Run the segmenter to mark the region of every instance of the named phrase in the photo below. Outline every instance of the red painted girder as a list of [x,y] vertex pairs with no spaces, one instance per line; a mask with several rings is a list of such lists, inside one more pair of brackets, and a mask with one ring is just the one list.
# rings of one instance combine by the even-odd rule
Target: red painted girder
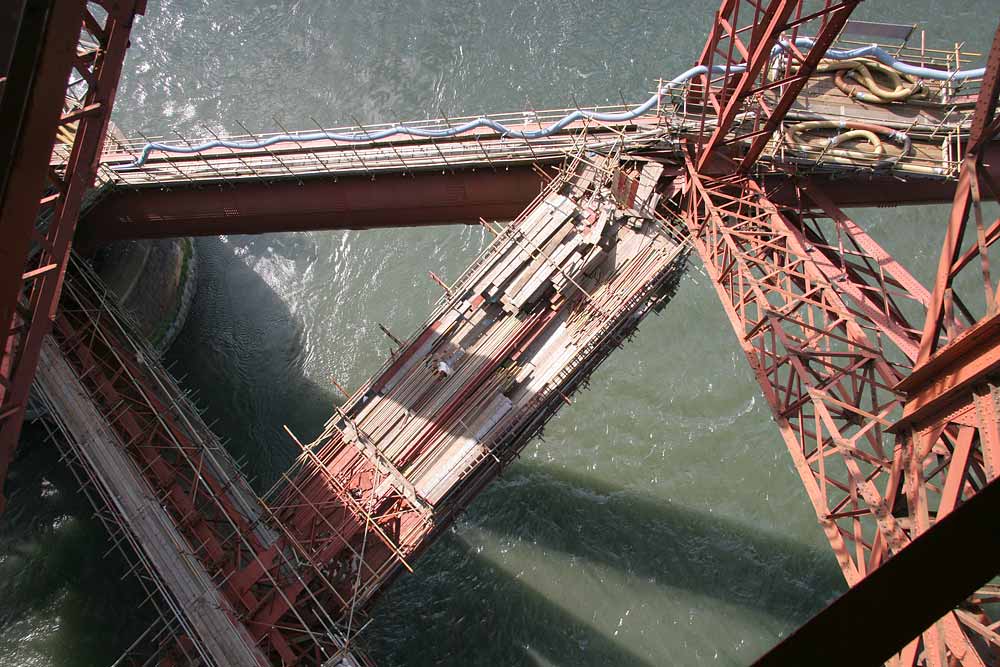
[[209,573],[219,575],[221,593],[238,613],[254,607],[257,601],[250,592],[236,589],[234,581],[228,575],[244,566],[244,559],[253,558],[264,549],[247,516],[242,513],[230,495],[230,480],[219,478],[206,460],[206,442],[199,438],[176,407],[178,398],[169,396],[164,384],[141,363],[114,325],[115,313],[109,314],[99,295],[93,293],[79,281],[70,280],[63,298],[64,308],[56,317],[53,336],[68,364],[75,370],[127,454],[163,503],[194,557],[198,559]]
[[290,231],[402,227],[456,223],[477,224],[480,218],[495,220],[513,220],[540,191],[546,179],[529,164],[505,168],[447,172],[419,172],[412,174],[355,175],[304,180],[248,181],[216,186],[125,190],[111,193],[88,213],[81,225],[81,240],[89,243],[123,239],[230,234],[251,234]]
[[750,169],[779,125],[827,50],[837,37],[852,12],[861,0],[846,0],[842,3],[828,7],[821,13],[810,18],[822,18],[822,24],[815,38],[815,43],[796,73],[786,78],[778,101],[770,112],[762,126],[755,128],[756,135],[740,162],[739,171],[744,174]]
[[[1000,533],[996,529],[996,518],[1000,511],[1000,482],[994,482],[959,512],[936,525],[904,551],[859,584],[848,591],[754,663],[754,667],[785,667],[789,665],[808,665],[812,667],[840,667],[845,664],[866,665],[888,664],[896,666],[914,664],[918,647],[921,631],[941,614],[954,607],[996,574],[996,555],[1000,547]],[[923,595],[919,605],[909,593],[918,582]],[[962,609],[962,622],[976,623],[976,616]],[[904,646],[904,655],[898,662],[891,656]],[[927,577],[928,564],[935,564],[935,577]],[[961,554],[961,566],[951,566]]]
[[[865,575],[869,562],[884,559],[886,544],[900,545],[903,539],[884,498],[895,498],[894,487],[881,491],[859,467],[859,461],[880,466],[877,482],[899,477],[890,453],[882,450],[881,437],[869,443],[869,448],[854,455],[853,449],[865,444],[864,438],[850,449],[838,450],[833,440],[844,436],[833,420],[830,404],[862,416],[850,389],[867,385],[874,395],[895,383],[899,374],[879,355],[879,342],[871,340],[806,250],[807,243],[798,230],[748,184],[743,188],[714,190],[691,167],[691,188],[685,217],[695,249],[699,253],[767,399],[815,509],[849,583],[854,583]],[[859,535],[860,520],[844,508],[880,511],[882,524],[876,535]],[[843,482],[825,477],[825,457],[834,456],[855,468]],[[896,398],[891,395],[875,399],[867,418],[877,433],[880,413]],[[884,553],[865,556],[863,544],[874,545]],[[828,388],[833,390],[836,403],[822,405]],[[857,486],[864,494],[855,496]]]
[[[344,551],[349,538],[372,525],[359,516],[348,535],[316,540],[305,529],[312,528],[316,507],[340,509],[352,490],[357,496],[357,502],[377,508],[385,504],[385,499],[374,497],[376,489],[391,489],[374,473],[375,481],[369,484],[367,480],[356,481],[359,469],[371,469],[371,462],[354,445],[345,442],[337,431],[317,453],[317,462],[322,461],[321,465],[305,471],[294,479],[291,493],[293,513],[283,519],[292,531],[298,526],[295,542],[306,545],[319,563],[328,563]],[[500,361],[546,324],[553,315],[549,312],[528,318],[510,340],[496,350],[487,364],[456,393],[397,460],[404,466],[408,457],[419,452],[437,429],[446,428],[454,408],[481,388],[480,378],[493,372]],[[387,542],[382,542],[392,549],[401,551],[407,557],[422,549],[454,519],[458,513],[447,504],[438,508],[431,520],[411,510],[408,515],[410,527],[397,545]],[[294,608],[307,589],[310,577],[305,574],[301,580],[291,582],[279,595],[277,591],[254,614],[251,621],[257,635],[263,635],[278,623],[280,618]],[[397,572],[396,561],[383,552],[367,553],[362,550],[361,571],[348,596],[364,608],[376,587],[384,585],[387,575],[384,566],[389,565]],[[346,495],[331,487],[320,471],[330,478],[351,478],[351,490]],[[349,613],[349,608],[330,606],[327,610],[334,618]],[[460,486],[468,484],[468,479],[464,478],[455,483]],[[369,540],[376,546],[379,542],[373,535]]]
[[[828,197],[822,188],[809,179],[803,179],[801,185],[804,200],[812,204],[806,208],[818,208],[817,212],[803,211],[801,225],[812,257],[829,282],[854,304],[861,314],[876,325],[912,363],[916,361],[920,332],[908,322],[899,304],[904,299],[917,305],[923,315],[931,299],[928,290]],[[830,219],[832,228],[826,239],[817,222],[821,219]],[[813,218],[814,229],[805,223],[809,216]]]
[[922,364],[927,362],[937,349],[946,333],[944,325],[947,316],[945,300],[951,290],[954,274],[952,267],[962,254],[962,242],[966,232],[966,223],[973,198],[973,182],[978,179],[976,157],[971,155],[963,161],[950,215],[935,281],[931,304],[929,308],[922,335],[918,362]]
[[[894,176],[884,176],[865,174],[836,173],[832,174],[815,174],[809,177],[840,208],[867,207],[891,207],[907,205],[950,204],[954,199],[957,186],[956,181],[936,178],[913,178],[902,180]],[[798,199],[798,180],[779,174],[765,174],[758,177],[774,203],[795,206]],[[980,173],[979,184],[983,199],[996,199],[989,186],[988,179],[1000,184],[1000,143],[992,142],[983,148],[983,162]]]
[[[371,140],[362,144],[352,142],[323,139],[302,144],[291,140],[265,148],[236,150],[225,147],[210,148],[195,154],[186,154],[152,151],[143,170],[151,167],[168,168],[172,165],[183,166],[187,163],[210,165],[216,160],[227,162],[246,160],[251,158],[272,157],[278,160],[302,154],[324,155],[340,153],[353,156],[358,170],[367,172],[364,157],[359,154],[368,148],[386,148],[399,149],[396,159],[406,171],[422,169],[426,166],[404,165],[406,148],[438,146],[442,148],[465,144],[469,147],[468,155],[475,156],[481,165],[490,166],[491,158],[482,150],[487,146],[508,144],[511,139],[489,127],[477,127],[454,137],[434,139],[405,136]],[[610,141],[618,138],[631,127],[651,131],[661,126],[662,120],[654,115],[647,115],[625,121],[598,121],[583,119],[571,122],[553,136],[567,138],[586,135],[592,139],[603,136]],[[122,145],[108,145],[101,161],[111,168],[125,165],[133,161],[138,155],[136,151],[128,152]],[[533,131],[540,128],[539,121],[505,121],[513,131]],[[469,164],[461,162],[450,164],[443,153],[437,153],[441,161],[437,168],[457,169]],[[549,154],[538,158],[547,162],[560,162],[562,157]],[[186,178],[179,175],[169,182],[184,182]],[[371,172],[378,175],[384,164]],[[351,128],[340,128],[351,133]],[[252,173],[253,169],[248,166],[247,171]],[[217,178],[226,179],[221,173]]]
[[[1000,473],[1000,309],[991,273],[988,252],[997,239],[1000,220],[987,227],[980,204],[984,194],[996,197],[996,180],[986,173],[988,141],[997,130],[997,97],[1000,92],[1000,27],[997,28],[977,102],[936,276],[932,299],[922,333],[917,366],[896,388],[907,396],[902,419],[893,427],[905,441],[909,482],[906,496],[915,535],[932,529],[938,520],[978,496],[985,484],[996,480]],[[978,603],[974,595],[957,615],[968,634],[975,635],[989,665],[1000,659],[1000,636],[996,630],[996,611],[993,605]],[[967,279],[982,284],[985,310],[976,314],[954,289],[957,276],[976,271]],[[913,643],[915,653],[921,640],[929,663],[942,654],[939,637],[931,630]],[[985,664],[977,655],[952,654],[963,664]],[[953,445],[940,448],[933,439],[940,433],[952,434]],[[960,313],[968,327],[963,331],[954,321],[956,313]],[[962,246],[966,234],[973,236],[972,242]],[[974,213],[974,223],[969,220],[970,210]]]
[[[974,384],[1000,368],[1000,317],[995,317],[990,326],[966,334],[895,388],[897,392],[909,393],[911,387],[918,387],[908,398],[904,410],[904,423],[920,425],[900,432],[894,448],[902,450],[903,485],[911,539],[930,529],[935,522],[955,507],[971,484],[978,487],[982,478],[992,479],[1000,468],[1000,450],[992,457],[989,446],[973,447],[976,433],[983,444],[991,440],[982,435],[984,422],[973,429],[967,425],[994,405],[994,398],[985,392],[986,398],[978,401],[985,408],[977,409],[967,394]],[[917,356],[920,331],[910,325],[895,301],[908,298],[923,308],[929,303],[929,292],[841,211],[832,208],[818,189],[805,182],[802,195],[818,204],[834,223],[834,231],[824,240],[820,234],[806,234],[818,267],[857,312],[877,327],[877,332],[889,338],[913,363]],[[978,665],[990,660],[989,652],[960,654],[965,642],[957,630],[978,632],[987,644],[992,636],[968,625],[965,613],[978,606],[970,600],[954,618],[944,620],[940,628],[950,640],[943,644],[937,639],[938,627],[931,627],[920,639],[926,650],[945,645],[962,664]],[[928,417],[945,413],[947,418],[935,424]],[[985,614],[987,609],[979,607],[978,614]],[[930,600],[927,604],[939,604],[939,600]]]
[[1000,26],[998,26],[987,59],[987,63],[976,104],[969,134],[967,152],[976,154],[983,143],[991,140],[996,130],[994,125],[998,101],[1000,97]]
[[896,388],[908,395],[903,420],[921,423],[948,408],[956,401],[960,403],[968,401],[974,386],[989,377],[1000,374],[1000,313],[979,322],[956,339],[899,383]]
[[[71,35],[73,56],[82,25],[98,43],[97,55],[89,66],[75,59],[74,67],[87,79],[88,89],[81,107],[90,111],[79,118],[64,174],[58,178],[46,167],[59,197],[41,199],[37,186],[28,190],[36,198],[33,208],[25,201],[11,212],[10,225],[20,242],[33,235],[36,216],[51,206],[51,216],[34,256],[28,257],[29,250],[18,245],[17,250],[23,255],[10,257],[13,266],[5,266],[3,271],[22,270],[19,280],[3,280],[5,289],[18,282],[15,289],[0,294],[7,320],[0,323],[7,338],[0,347],[6,359],[0,363],[0,368],[9,371],[9,384],[0,409],[0,475],[4,474],[19,436],[22,420],[43,338],[51,330],[83,196],[93,183],[102,149],[135,15],[144,11],[145,0],[121,0],[103,3],[107,13],[104,26],[98,26],[86,3],[70,2],[54,4],[61,22],[58,27]],[[21,146],[21,150],[40,150],[47,160],[51,151],[57,123],[63,123],[61,112],[68,77],[54,70],[44,75],[56,77],[60,85],[58,114],[54,120],[50,118],[53,99],[39,100],[44,104],[43,119],[52,124],[49,145]],[[66,46],[63,36],[53,34],[61,68]],[[45,80],[46,93],[52,95],[56,84]],[[3,211],[3,227],[8,228],[7,211]],[[16,305],[21,298],[26,308],[22,310]],[[46,135],[38,130],[38,142]],[[73,10],[73,16],[61,14]]]
[[[728,132],[735,118],[761,72],[769,62],[770,54],[789,18],[798,5],[797,0],[772,0],[752,26],[749,44],[745,46],[746,56],[733,61],[733,46],[743,43],[735,24],[741,2],[724,1],[724,5],[718,16],[717,24],[709,39],[710,43],[717,44],[720,37],[730,37],[730,47],[725,66],[731,66],[744,61],[746,68],[738,77],[734,85],[730,84],[732,77],[726,76],[719,94],[721,105],[717,112],[716,125],[708,139],[699,149],[698,166],[700,170],[711,154]],[[732,10],[729,16],[724,15],[727,8]],[[708,96],[713,94],[709,89]]]
[[[16,309],[21,291],[26,260],[30,248],[35,221],[45,186],[50,156],[64,102],[66,87],[77,45],[83,0],[61,2],[27,2],[23,11],[21,28],[0,104],[5,121],[3,147],[12,158],[5,168],[6,173],[0,203],[0,227],[3,231],[3,241],[0,245],[0,513],[4,509],[3,483],[17,440],[25,394],[22,379],[17,386],[22,341],[13,329],[17,326]],[[28,371],[30,385],[31,367]]]
[[[751,168],[828,48],[836,38],[859,0],[825,1],[819,10],[807,9],[803,1],[772,0],[767,4],[745,0],[724,0],[715,17],[715,24],[697,64],[707,67],[720,66],[725,68],[720,85],[713,87],[711,73],[699,77],[702,86],[693,88],[688,100],[702,105],[702,144],[699,148],[697,167],[702,172],[712,159],[712,153],[722,145],[742,139],[751,139],[750,144],[738,168],[744,174]],[[788,31],[792,40],[804,26],[814,34],[815,44],[806,56],[794,50],[798,71],[792,72],[790,55],[782,72],[769,82],[764,74],[771,62],[771,53],[783,31]],[[744,112],[754,113],[752,131],[734,139],[726,139],[738,114]],[[706,140],[704,136],[708,108],[715,109],[716,122]],[[776,101],[766,103],[760,94],[776,87],[782,91]],[[733,68],[739,64],[745,67],[744,72],[734,73]],[[714,62],[719,55],[724,62]]]
[[[1000,313],[981,320],[937,352],[895,387],[907,396],[903,417],[892,427],[904,443],[907,507],[914,537],[933,529],[938,521],[980,494],[983,487],[1000,477]],[[949,660],[965,665],[997,664],[1000,659],[1000,634],[996,633],[997,611],[989,602],[993,594],[975,595],[963,603],[957,614],[963,632],[975,637],[977,650],[964,654],[948,646],[952,653]],[[944,660],[931,659],[941,654],[940,636],[931,628],[914,643],[922,646],[929,665],[946,664]],[[968,551],[955,545],[956,567],[964,567]],[[941,601],[935,596],[927,604],[936,605]],[[984,548],[986,544],[979,544],[973,550]]]
[[[479,218],[501,220],[514,218],[540,190],[546,179],[528,165],[513,165],[505,169],[489,170],[378,175],[374,180],[364,175],[341,176],[336,182],[329,178],[234,182],[230,185],[194,187],[119,189],[108,194],[80,220],[77,243],[86,244],[128,239],[314,230],[384,228],[447,224],[478,224]],[[943,179],[902,179],[861,174],[838,174],[831,176],[815,175],[810,178],[838,208],[952,202],[957,184]],[[799,181],[774,173],[760,180],[776,204],[794,206],[799,202]],[[994,142],[985,147],[985,171],[1000,183],[1000,144]],[[983,195],[992,193],[983,186]]]

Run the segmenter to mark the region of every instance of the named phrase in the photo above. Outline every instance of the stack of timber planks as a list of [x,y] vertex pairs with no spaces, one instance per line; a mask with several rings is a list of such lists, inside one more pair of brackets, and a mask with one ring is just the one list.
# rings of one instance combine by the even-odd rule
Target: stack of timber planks
[[632,333],[645,315],[667,301],[686,265],[686,247],[674,241],[655,215],[662,166],[656,162],[591,155],[568,166],[516,220],[502,227],[493,241],[446,292],[426,321],[328,421],[321,436],[306,446],[284,489],[277,490],[275,506],[287,533],[329,562],[329,572],[350,573],[346,579],[337,574],[342,597],[361,607],[414,556],[418,555],[519,452],[616,346]]
[[623,163],[599,157],[592,163],[580,161],[501,233],[454,286],[426,323],[328,423],[325,433],[311,446],[333,475],[355,467],[341,455],[345,447],[377,466],[383,476],[382,491],[402,494],[430,515],[441,514],[448,499],[478,466],[491,462],[496,465],[525,443],[509,440],[554,398],[566,400],[560,388],[595,349],[656,293],[662,282],[686,259],[683,248],[673,242],[653,215],[658,198],[656,188],[663,166],[655,162]]

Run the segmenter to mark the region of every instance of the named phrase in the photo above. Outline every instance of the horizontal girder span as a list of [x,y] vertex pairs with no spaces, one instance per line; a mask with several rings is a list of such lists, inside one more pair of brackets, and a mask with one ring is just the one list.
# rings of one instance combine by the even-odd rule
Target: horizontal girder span
[[[455,171],[387,172],[374,177],[364,174],[298,179],[289,177],[268,182],[257,180],[201,185],[180,185],[170,188],[125,188],[111,191],[81,220],[81,240],[90,243],[129,239],[350,229],[370,229],[452,224],[477,224],[479,219],[504,220],[513,218],[535,197],[547,178],[529,163]],[[904,180],[888,175],[814,175],[813,180],[822,184],[824,192],[840,207],[875,207],[952,202],[957,184],[951,180],[927,178]],[[798,196],[796,180],[780,174],[770,174],[761,179],[775,203],[792,205]],[[992,143],[984,162],[987,176],[1000,183],[1000,146]],[[993,191],[984,185],[982,191],[986,197]]]
[[[85,219],[88,235],[96,240],[331,229],[349,229],[477,222],[479,218],[512,218],[531,198],[523,184],[536,188],[543,180],[531,172],[533,165],[555,165],[582,147],[601,153],[617,148],[682,165],[684,142],[699,142],[712,125],[686,96],[686,88],[664,94],[656,109],[643,116],[615,122],[577,120],[549,136],[528,139],[482,127],[447,138],[407,137],[380,138],[390,124],[320,131],[372,137],[371,141],[297,140],[308,133],[256,134],[189,140],[185,138],[148,145],[148,158],[139,167],[128,164],[146,153],[143,142],[112,142],[105,153],[101,179],[115,187]],[[735,159],[746,169],[759,154],[755,171],[768,187],[787,179],[786,173],[830,180],[824,189],[838,206],[881,206],[899,203],[951,202],[957,168],[952,149],[942,150],[943,137],[959,138],[968,131],[967,98],[934,83],[935,103],[886,107],[861,103],[839,91],[829,70],[809,73],[800,69],[782,80],[798,93],[781,92],[777,81],[769,81],[753,94],[774,111],[761,129],[743,113],[734,115],[731,129],[718,135],[717,149],[702,155],[700,173],[717,176],[717,160],[725,172]],[[828,151],[824,127],[813,127],[818,117],[832,123],[859,123],[879,134],[881,144],[868,153],[856,146]],[[538,132],[570,109],[488,115],[521,132]],[[430,132],[458,127],[470,119],[440,119],[407,123]],[[496,179],[484,200],[471,192],[468,180]],[[796,198],[794,186],[773,195],[778,202]],[[600,107],[599,111],[620,114],[629,107]],[[280,209],[266,202],[269,197],[280,201]],[[411,188],[400,185],[408,177]]]
[[342,229],[363,229],[419,226],[454,223],[475,225],[480,219],[511,220],[538,194],[546,180],[543,172],[528,164],[507,167],[450,172],[418,172],[411,174],[384,174],[373,178],[363,174],[305,180],[288,179],[271,182],[252,181],[199,187],[182,186],[174,189],[137,189],[114,192],[89,212],[81,231],[88,243],[124,239]]

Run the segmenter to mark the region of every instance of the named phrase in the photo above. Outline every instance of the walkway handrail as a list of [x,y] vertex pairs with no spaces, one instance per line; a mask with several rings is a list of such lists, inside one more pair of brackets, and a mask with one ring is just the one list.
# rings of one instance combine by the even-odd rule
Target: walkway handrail
[[[289,134],[277,134],[264,139],[248,141],[234,141],[218,139],[191,146],[183,146],[150,141],[132,162],[114,169],[120,171],[141,168],[154,151],[188,154],[195,154],[215,148],[228,148],[234,150],[258,150],[285,142],[306,143],[325,140],[330,141],[355,143],[379,141],[401,135],[418,138],[440,139],[454,137],[482,128],[492,129],[502,136],[528,140],[548,137],[581,120],[615,123],[630,121],[646,114],[660,103],[662,97],[696,77],[708,74],[710,70],[705,66],[695,66],[666,82],[647,100],[632,108],[618,113],[576,109],[548,125],[535,130],[519,130],[486,116],[481,116],[447,129],[435,129],[399,124],[374,132],[365,131],[344,133],[321,130],[316,132]],[[877,45],[845,50],[829,49],[825,57],[834,60],[845,60],[864,57],[870,57],[903,74],[943,81],[963,81],[984,76],[985,67],[950,72],[903,63]],[[744,71],[745,64],[727,68],[720,65],[712,65],[711,74]],[[771,59],[791,50],[789,41],[781,41],[772,50]],[[797,48],[811,49],[815,43],[811,37],[799,37],[793,41]]]

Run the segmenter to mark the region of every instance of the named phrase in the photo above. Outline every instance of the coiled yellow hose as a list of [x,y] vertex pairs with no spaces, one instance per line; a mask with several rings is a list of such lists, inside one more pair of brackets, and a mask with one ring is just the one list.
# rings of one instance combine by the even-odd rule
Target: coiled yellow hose
[[[866,103],[883,104],[905,100],[925,92],[925,87],[920,79],[911,75],[900,73],[878,61],[864,58],[857,58],[841,61],[827,60],[821,61],[817,68],[817,72],[833,72],[835,86],[850,97]],[[889,80],[890,87],[882,85],[875,77],[875,72]],[[847,82],[849,78],[856,83]]]
[[[785,141],[794,149],[806,151],[821,151],[824,161],[845,165],[882,167],[895,165],[899,160],[909,154],[912,143],[906,134],[881,125],[839,120],[803,121],[787,127],[784,133]],[[825,129],[844,130],[837,135],[827,138],[809,138],[804,135],[808,132]],[[883,139],[900,144],[900,154],[887,157]],[[866,150],[840,147],[847,142],[860,140],[870,148]]]

